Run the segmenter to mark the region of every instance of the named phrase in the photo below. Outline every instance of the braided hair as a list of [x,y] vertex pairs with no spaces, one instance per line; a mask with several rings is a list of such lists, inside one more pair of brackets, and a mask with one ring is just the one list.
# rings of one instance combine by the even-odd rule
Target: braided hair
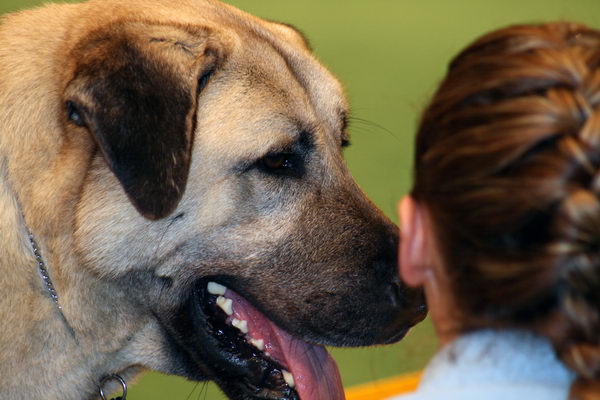
[[417,138],[413,198],[427,205],[455,296],[464,316],[464,330],[486,327],[519,327],[533,330],[550,338],[559,358],[579,376],[571,390],[570,399],[600,399],[600,32],[578,24],[556,23],[552,24],[514,26],[487,34],[468,47],[452,61],[448,73],[423,116]]

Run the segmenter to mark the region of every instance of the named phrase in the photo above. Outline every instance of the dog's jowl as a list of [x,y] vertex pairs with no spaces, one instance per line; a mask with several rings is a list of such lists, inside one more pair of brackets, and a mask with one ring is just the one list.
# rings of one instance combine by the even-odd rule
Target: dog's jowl
[[97,399],[100,381],[115,374],[127,381],[148,368],[197,380],[214,380],[231,399],[288,399],[319,400],[344,398],[336,367],[322,345],[357,346],[394,342],[425,315],[420,292],[406,289],[395,276],[397,230],[364,195],[351,178],[342,157],[342,147],[348,140],[346,129],[347,106],[340,84],[314,59],[302,34],[287,25],[263,21],[214,0],[94,0],[80,4],[50,5],[5,17],[0,26],[0,320],[0,399]]

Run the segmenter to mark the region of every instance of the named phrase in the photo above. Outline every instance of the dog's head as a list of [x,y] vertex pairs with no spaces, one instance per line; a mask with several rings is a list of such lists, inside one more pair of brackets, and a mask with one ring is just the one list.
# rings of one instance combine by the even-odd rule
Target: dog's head
[[[196,379],[215,379],[232,398],[328,398],[327,379],[316,380],[320,366],[326,372],[333,366],[322,349],[307,343],[341,346],[368,345],[398,341],[409,327],[424,317],[422,294],[405,288],[395,276],[397,229],[364,195],[349,174],[341,152],[349,139],[346,129],[347,106],[340,83],[312,57],[304,38],[292,27],[257,19],[217,2],[188,1],[171,10],[167,4],[131,2],[94,17],[95,24],[72,27],[78,40],[66,50],[69,62],[63,69],[62,117],[67,137],[90,135],[96,148],[77,206],[75,241],[81,264],[123,293],[146,318],[148,328],[130,339],[142,365]],[[290,380],[282,368],[292,372],[297,390],[292,390]]]

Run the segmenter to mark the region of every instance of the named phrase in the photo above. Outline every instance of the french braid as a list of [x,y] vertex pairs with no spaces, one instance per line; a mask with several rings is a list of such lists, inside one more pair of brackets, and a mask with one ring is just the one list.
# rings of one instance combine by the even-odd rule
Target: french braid
[[428,206],[456,296],[466,316],[465,329],[487,326],[514,326],[530,328],[547,335],[554,344],[558,355],[578,376],[570,395],[573,400],[600,399],[600,32],[576,23],[516,26],[496,31],[479,39],[454,59],[445,78],[423,117],[417,138],[413,197]]

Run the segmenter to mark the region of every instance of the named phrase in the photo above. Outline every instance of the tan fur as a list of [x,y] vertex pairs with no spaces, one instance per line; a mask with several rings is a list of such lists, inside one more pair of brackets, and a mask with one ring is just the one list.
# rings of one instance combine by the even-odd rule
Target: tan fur
[[[114,372],[129,380],[145,368],[185,375],[173,362],[158,320],[143,306],[146,300],[155,309],[176,309],[178,295],[165,296],[158,302],[147,289],[126,283],[158,279],[186,282],[203,275],[238,274],[244,279],[260,281],[251,295],[291,331],[303,336],[306,317],[293,298],[311,292],[307,277],[313,278],[313,271],[299,269],[270,272],[261,267],[284,242],[290,243],[286,258],[330,263],[315,287],[345,288],[347,278],[362,274],[344,272],[345,257],[356,257],[344,247],[367,225],[390,225],[370,203],[350,178],[341,155],[342,126],[347,107],[340,84],[313,58],[300,34],[286,26],[261,20],[213,0],[93,0],[83,4],[47,6],[5,17],[0,27],[0,288],[0,321],[0,399],[96,399],[99,379]],[[198,61],[209,46],[226,58],[197,102],[192,162],[185,192],[172,216],[183,213],[181,223],[171,218],[151,220],[137,212],[88,131],[67,121],[65,105],[76,69],[90,57],[111,57],[111,42],[95,42],[107,34],[126,37],[149,57],[158,57],[170,74],[192,86],[203,61]],[[297,141],[301,129],[312,129],[315,149],[309,178],[287,189],[257,176],[232,172],[242,160],[252,160]],[[36,235],[59,297],[65,319],[61,318],[42,283],[26,234],[27,227]],[[330,228],[337,240],[319,236]],[[149,42],[154,36],[168,40]],[[352,217],[356,208],[363,217]],[[342,340],[322,338],[323,343]],[[88,104],[84,93],[80,100]]]

